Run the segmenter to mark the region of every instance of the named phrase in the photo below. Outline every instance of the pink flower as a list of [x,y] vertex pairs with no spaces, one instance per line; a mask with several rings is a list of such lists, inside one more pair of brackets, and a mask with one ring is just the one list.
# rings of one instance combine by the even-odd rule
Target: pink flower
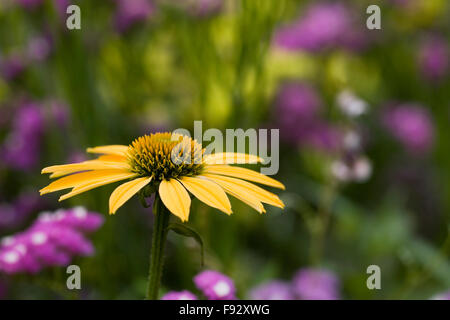
[[162,300],[197,300],[197,298],[194,294],[189,291],[185,290],[181,291],[171,291],[165,294],[161,299]]
[[265,283],[254,288],[250,291],[250,296],[252,300],[295,300],[295,298],[290,284],[285,282],[276,280],[272,280],[272,281]]
[[434,127],[429,112],[423,107],[419,105],[406,103],[391,107],[386,110],[383,115],[383,119],[384,124],[391,134],[412,153],[422,153],[428,151],[431,147],[433,143]]
[[95,231],[102,225],[103,219],[101,215],[91,212],[87,212],[84,208],[79,207],[67,210],[59,210],[53,213],[44,213],[34,222],[32,226],[25,231],[9,237],[3,238],[0,247],[0,271],[10,274],[21,273],[36,273],[49,266],[64,266],[69,264],[73,256],[85,256],[94,254],[94,248],[90,241],[86,239],[84,233]]
[[275,41],[276,45],[288,50],[304,50],[314,52],[339,46],[351,49],[358,49],[366,45],[367,36],[363,34],[363,29],[361,25],[359,26],[354,12],[347,6],[340,2],[333,3],[329,2],[319,2],[311,5],[307,8],[305,14],[296,21],[289,25],[278,30],[275,34]]
[[152,1],[148,0],[116,0],[117,4],[117,9],[115,19],[115,23],[116,27],[119,32],[125,32],[135,24],[146,20],[155,13],[155,7]]
[[336,276],[331,271],[320,269],[305,268],[307,269],[301,269],[294,278],[293,283],[293,289],[299,299],[306,300],[335,300],[339,299],[339,282]]
[[194,277],[194,282],[197,288],[202,291],[208,300],[232,300],[236,299],[235,294],[236,291],[233,280],[228,277],[216,271],[210,270],[206,270]]

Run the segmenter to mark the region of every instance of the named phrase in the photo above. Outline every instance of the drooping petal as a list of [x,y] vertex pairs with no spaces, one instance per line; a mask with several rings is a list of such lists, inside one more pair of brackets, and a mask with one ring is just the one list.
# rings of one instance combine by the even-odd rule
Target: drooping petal
[[89,160],[83,162],[70,164],[50,166],[42,169],[41,173],[58,173],[62,172],[67,173],[72,173],[82,171],[94,170],[111,169],[129,169],[129,166],[127,162],[119,163],[108,161],[93,160]]
[[193,195],[206,204],[210,206],[218,209],[222,211],[227,214],[232,214],[231,205],[229,200],[226,194],[222,188],[218,185],[210,180],[193,177],[184,177],[180,179],[180,180],[187,190],[191,192]]
[[112,183],[131,178],[135,177],[137,175],[130,173],[127,174],[114,176],[112,176],[104,179],[86,183],[78,185],[72,189],[69,193],[63,195],[59,198],[59,202],[82,193],[104,185]]
[[105,170],[97,170],[79,173],[73,174],[59,179],[53,182],[46,187],[40,190],[41,195],[52,192],[74,187],[81,184],[84,184],[112,178],[125,176],[126,177],[130,177],[136,175],[127,170],[121,169],[107,169]]
[[160,183],[159,190],[159,194],[162,201],[168,210],[172,213],[178,217],[184,222],[188,220],[191,201],[190,197],[188,193],[181,183],[175,179],[168,180],[164,180]]
[[242,194],[246,195],[250,194],[256,198],[260,201],[280,208],[284,208],[284,204],[278,197],[278,196],[256,185],[249,182],[243,180],[225,176],[215,175],[209,175],[209,177],[213,176],[215,180],[218,184],[218,181],[225,183],[232,188],[237,192],[239,191]]
[[126,155],[127,151],[128,151],[129,147],[124,145],[108,145],[104,146],[100,146],[86,149],[88,153],[91,153],[113,155],[118,155],[122,156]]
[[221,153],[217,153],[204,156],[204,163],[207,164],[244,164],[259,163],[257,162],[264,163],[263,159],[257,156],[243,153],[225,152]]
[[131,181],[125,183],[116,188],[111,195],[109,201],[110,214],[113,214],[127,201],[150,182],[152,178],[150,177],[141,177],[143,178],[138,178]]
[[235,197],[248,205],[260,213],[264,213],[266,212],[260,200],[251,194],[247,193],[243,188],[236,187],[236,186],[220,179],[220,176],[209,174],[202,174],[201,176],[213,181],[223,188],[227,193]]
[[283,184],[276,180],[260,173],[246,168],[229,166],[225,165],[210,165],[205,167],[204,172],[207,173],[217,174],[221,175],[230,176],[263,184],[274,187],[279,188],[284,190],[286,188]]

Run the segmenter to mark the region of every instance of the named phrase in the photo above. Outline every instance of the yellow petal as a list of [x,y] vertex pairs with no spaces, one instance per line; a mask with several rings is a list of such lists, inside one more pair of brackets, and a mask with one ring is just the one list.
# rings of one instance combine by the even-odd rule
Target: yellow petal
[[84,184],[101,180],[112,178],[126,176],[124,177],[134,176],[135,174],[127,170],[121,169],[110,169],[108,170],[97,170],[79,173],[70,175],[59,179],[53,182],[46,187],[40,190],[41,195],[52,192],[74,187],[81,184]]
[[92,153],[100,154],[117,155],[122,156],[126,155],[127,151],[128,151],[129,147],[124,145],[108,145],[104,146],[100,146],[87,149],[87,152]]
[[69,198],[90,190],[104,185],[116,182],[130,178],[135,177],[135,175],[130,173],[128,175],[118,176],[100,180],[99,181],[91,182],[79,185],[78,185],[72,189],[69,193],[63,195],[59,198],[59,202]]
[[226,181],[222,180],[220,176],[209,174],[202,174],[201,176],[213,181],[223,188],[226,192],[240,200],[248,205],[260,213],[264,213],[266,212],[260,200],[252,194],[248,193],[246,189],[236,186]]
[[263,184],[282,189],[284,190],[286,188],[283,184],[276,180],[253,170],[245,168],[239,167],[235,167],[223,165],[212,165],[210,166],[206,166],[204,170],[205,173],[210,173],[234,177],[255,182]]
[[111,169],[129,169],[129,166],[127,162],[119,163],[108,161],[93,160],[89,160],[83,162],[70,164],[50,166],[42,169],[42,173],[55,173],[59,174],[64,172],[65,173],[72,173],[82,171],[94,170]]
[[169,180],[164,180],[160,183],[159,190],[159,194],[161,199],[163,203],[169,211],[178,217],[184,222],[188,220],[191,200],[188,193],[181,183],[175,179],[171,179]]
[[111,195],[109,201],[110,214],[114,214],[120,207],[134,195],[151,181],[152,177],[141,177],[143,178],[138,178],[131,181],[125,183],[116,188]]
[[227,196],[221,187],[215,183],[211,181],[204,179],[193,177],[184,177],[180,179],[180,180],[187,190],[191,192],[193,195],[206,204],[210,206],[218,209],[228,214],[232,213],[231,209],[231,205],[229,200]]
[[243,153],[226,152],[222,153],[217,153],[204,156],[204,163],[209,164],[245,164],[256,163],[260,162],[263,163],[263,159],[257,156]]
[[58,171],[53,173],[48,177],[51,178],[56,178],[60,177],[73,173],[73,171],[67,170],[65,171]]
[[243,194],[250,194],[256,198],[260,201],[277,207],[284,208],[284,204],[278,197],[278,196],[256,185],[243,180],[224,176],[214,175],[209,175],[209,177],[213,177],[217,183],[219,181],[226,184],[235,189],[236,192],[240,192]]
[[127,160],[126,156],[111,154],[107,155],[102,155],[97,158],[97,160],[103,161],[120,162],[126,162]]

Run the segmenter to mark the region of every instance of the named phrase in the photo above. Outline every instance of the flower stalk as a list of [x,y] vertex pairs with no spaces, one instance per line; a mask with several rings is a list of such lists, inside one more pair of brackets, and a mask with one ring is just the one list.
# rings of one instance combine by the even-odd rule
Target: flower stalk
[[155,195],[155,200],[153,208],[153,212],[155,216],[153,235],[151,249],[148,283],[146,297],[147,300],[154,300],[158,299],[159,289],[162,275],[164,260],[164,252],[168,229],[167,228],[170,219],[169,213],[157,193]]

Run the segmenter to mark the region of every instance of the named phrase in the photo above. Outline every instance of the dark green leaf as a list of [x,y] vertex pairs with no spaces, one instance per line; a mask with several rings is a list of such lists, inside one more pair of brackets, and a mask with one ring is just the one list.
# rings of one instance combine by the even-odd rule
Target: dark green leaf
[[193,238],[200,245],[201,253],[201,264],[203,267],[204,263],[204,250],[203,241],[200,235],[193,229],[183,224],[177,223],[172,223],[167,227],[167,231],[171,230],[180,235],[187,237]]

